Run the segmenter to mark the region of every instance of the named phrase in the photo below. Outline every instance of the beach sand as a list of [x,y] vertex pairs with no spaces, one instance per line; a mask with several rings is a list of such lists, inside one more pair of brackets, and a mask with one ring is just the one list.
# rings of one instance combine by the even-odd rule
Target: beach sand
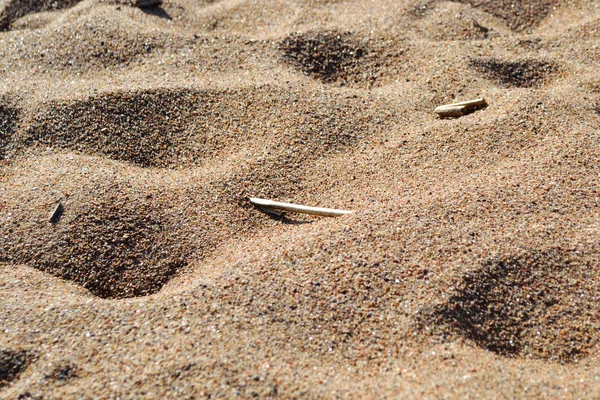
[[[167,0],[159,7],[140,9],[125,1],[62,0],[58,1],[4,0],[0,3],[0,378],[0,399],[133,398],[526,398],[599,398],[600,390],[600,3],[594,0],[380,0],[198,0]],[[323,218],[287,213],[277,218],[256,210],[247,200],[251,197],[354,211],[340,218]],[[489,106],[459,118],[440,119],[432,111],[439,105],[484,97]],[[63,210],[50,222],[50,215],[60,201]]]

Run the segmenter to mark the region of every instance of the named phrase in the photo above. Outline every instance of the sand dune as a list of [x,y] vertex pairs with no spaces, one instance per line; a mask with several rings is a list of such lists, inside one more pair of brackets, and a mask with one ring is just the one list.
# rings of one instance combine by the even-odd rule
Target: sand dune
[[[542,397],[591,398],[599,397],[600,290],[600,5],[591,0],[379,1],[272,0],[166,1],[159,7],[140,9],[128,1],[55,1],[5,0],[0,11],[0,398],[219,398],[223,397],[386,398]],[[296,215],[270,216],[249,205],[249,196],[354,211],[351,215],[331,219]],[[433,112],[435,106],[484,96],[489,106],[456,119],[439,119]],[[64,210],[53,222],[48,219],[59,200]]]

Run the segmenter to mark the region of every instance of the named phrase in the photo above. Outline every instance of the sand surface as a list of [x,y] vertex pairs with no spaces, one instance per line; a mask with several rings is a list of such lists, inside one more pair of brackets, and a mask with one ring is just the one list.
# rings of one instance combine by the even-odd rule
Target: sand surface
[[[0,1],[0,399],[133,398],[515,398],[600,398],[600,2],[593,0],[344,0],[166,0],[162,6],[143,10],[119,0]],[[249,205],[249,196],[355,211],[339,219],[289,214],[273,218]],[[456,119],[439,119],[433,112],[435,106],[484,96],[490,106]],[[52,224],[48,218],[60,200],[63,210]]]

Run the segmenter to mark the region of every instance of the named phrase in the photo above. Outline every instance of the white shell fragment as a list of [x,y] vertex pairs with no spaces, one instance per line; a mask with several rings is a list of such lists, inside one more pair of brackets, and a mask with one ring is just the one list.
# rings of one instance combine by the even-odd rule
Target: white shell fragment
[[484,98],[477,99],[456,103],[444,105],[438,107],[433,111],[437,114],[442,118],[455,118],[460,117],[478,109],[486,107],[488,105]]
[[352,213],[352,211],[325,208],[311,207],[289,203],[277,202],[269,200],[257,198],[249,198],[250,203],[254,205],[260,209],[279,210],[313,215],[329,217],[338,217]]

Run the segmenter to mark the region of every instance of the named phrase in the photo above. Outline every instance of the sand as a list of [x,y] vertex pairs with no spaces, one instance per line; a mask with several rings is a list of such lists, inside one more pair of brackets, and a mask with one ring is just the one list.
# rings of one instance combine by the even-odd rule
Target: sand
[[[330,1],[324,0],[166,0],[161,7],[138,9],[125,0],[1,1],[0,11],[0,399],[161,398],[599,398],[600,388],[600,3],[593,0]],[[340,218],[323,218],[287,213],[278,218],[261,212],[248,203],[249,196],[354,211]],[[483,97],[490,105],[459,118],[441,120],[433,112],[435,106]],[[52,224],[48,219],[59,201],[64,209]]]

